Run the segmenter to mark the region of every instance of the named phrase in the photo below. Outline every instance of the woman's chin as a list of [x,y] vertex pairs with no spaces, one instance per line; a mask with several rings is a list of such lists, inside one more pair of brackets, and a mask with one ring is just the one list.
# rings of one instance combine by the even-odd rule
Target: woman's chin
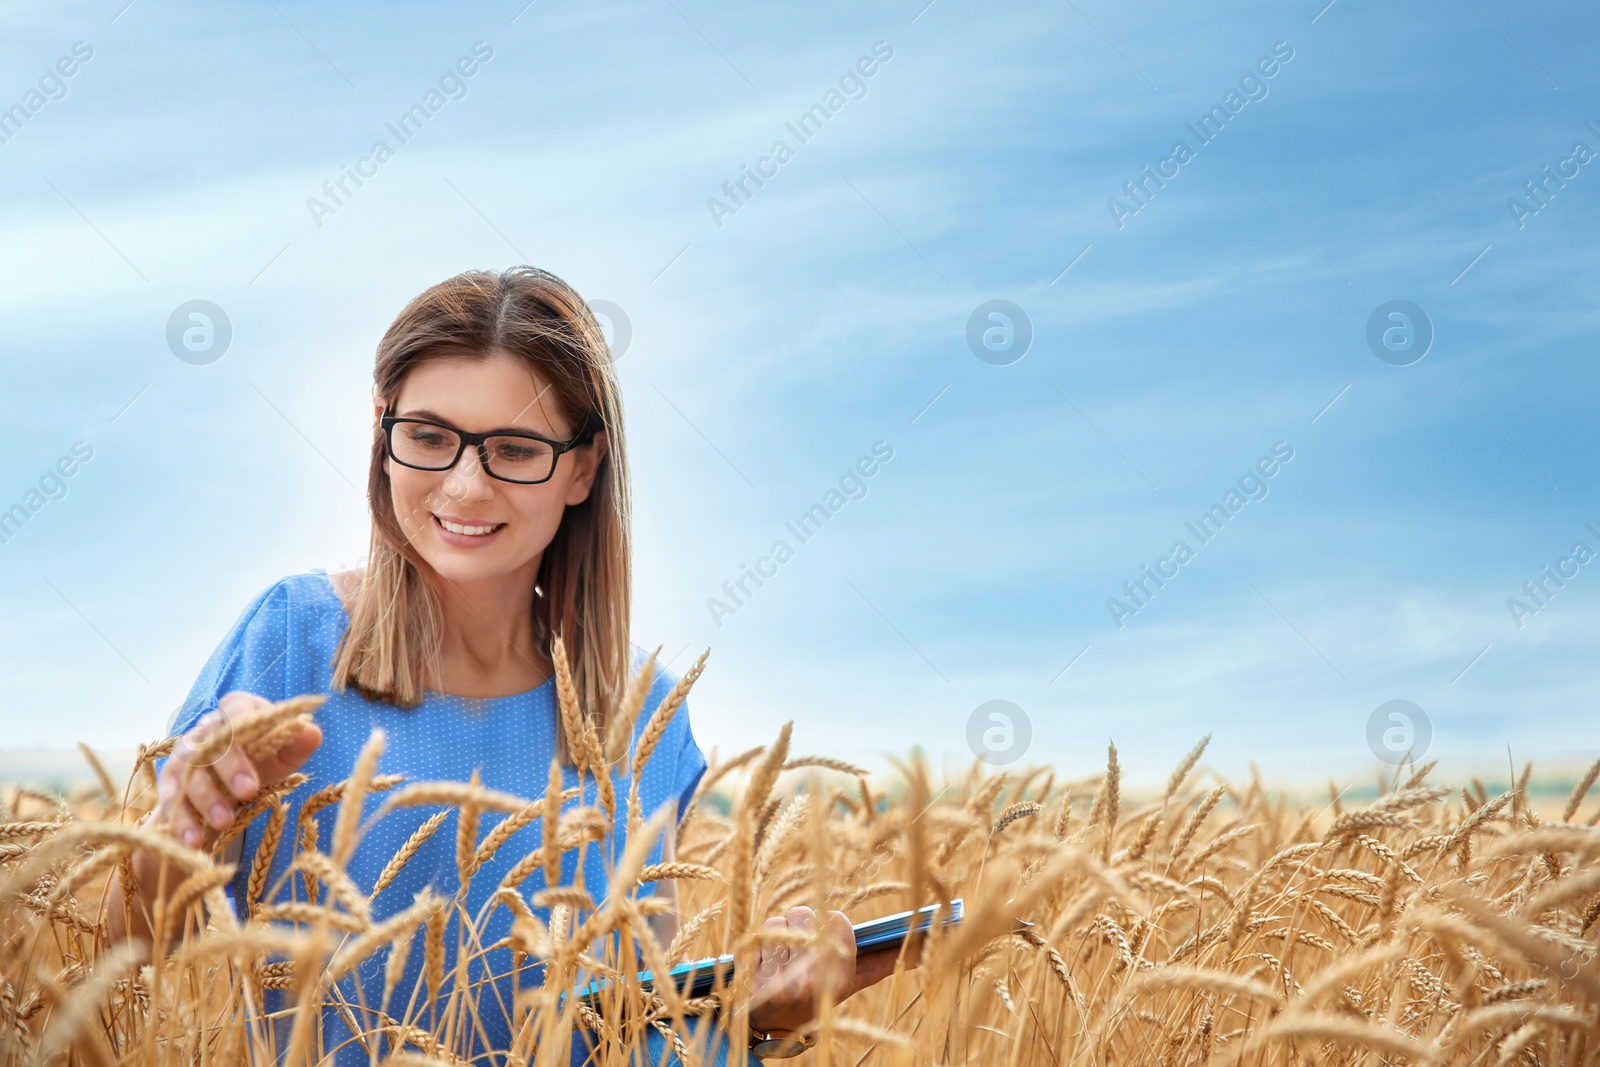
[[430,546],[423,553],[424,560],[441,579],[456,584],[472,584],[504,580],[522,569],[516,562],[508,559],[503,551],[487,553],[482,550],[456,549],[446,546]]

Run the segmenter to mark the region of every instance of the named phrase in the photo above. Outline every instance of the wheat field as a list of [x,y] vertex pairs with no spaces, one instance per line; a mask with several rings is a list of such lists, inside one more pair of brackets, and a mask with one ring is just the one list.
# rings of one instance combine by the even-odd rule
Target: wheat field
[[[820,1012],[817,1046],[795,1064],[1033,1067],[1325,1064],[1600,1064],[1600,810],[1587,798],[1600,763],[1579,782],[1566,804],[1542,817],[1527,803],[1531,768],[1504,794],[1449,781],[1433,765],[1406,767],[1369,803],[1291,802],[1261,787],[1208,779],[1199,744],[1158,793],[1125,796],[1115,747],[1101,776],[1061,782],[1048,767],[999,774],[978,763],[961,776],[938,781],[915,753],[885,782],[841,761],[792,754],[788,725],[771,744],[716,763],[702,781],[671,865],[647,865],[644,845],[661,824],[639,810],[630,777],[700,671],[697,664],[634,736],[625,705],[602,737],[569,703],[562,715],[580,764],[600,782],[596,806],[508,797],[474,783],[418,783],[379,773],[384,738],[375,733],[348,780],[306,795],[295,775],[266,790],[234,825],[265,819],[266,840],[293,852],[306,899],[266,905],[253,869],[248,919],[240,923],[221,890],[235,875],[219,841],[208,853],[189,849],[142,820],[154,802],[153,760],[172,750],[173,738],[142,750],[131,779],[119,784],[84,747],[100,784],[65,798],[14,785],[0,793],[0,1062],[111,1065],[317,1063],[326,1053],[315,1009],[340,995],[339,978],[380,957],[392,986],[413,949],[424,954],[424,989],[385,1002],[411,1006],[361,1035],[375,1064],[464,1064],[459,1019],[487,1009],[451,982],[446,1012],[423,1009],[443,985],[442,920],[455,910],[468,936],[482,917],[435,893],[381,918],[371,908],[379,886],[356,886],[344,872],[367,801],[438,808],[419,833],[453,832],[462,884],[520,827],[538,823],[547,842],[519,861],[494,898],[514,914],[510,946],[518,963],[542,961],[546,980],[519,995],[507,1064],[567,1064],[574,1027],[593,1043],[596,1067],[648,1062],[643,1035],[662,1034],[681,1062],[698,1065],[706,1052],[685,1019],[718,1012],[741,1048],[747,977],[761,945],[779,939],[760,920],[797,904],[843,909],[856,921],[960,896],[966,918],[923,942],[921,963]],[[108,943],[102,903],[112,879],[131,880],[133,847],[160,852],[178,889],[152,916],[173,947],[151,959]],[[579,980],[724,952],[739,960],[732,982],[697,1000],[617,982],[594,1010],[556,994]],[[523,892],[518,882],[625,823],[634,831],[608,886]],[[233,739],[259,752],[296,733],[321,701],[314,697],[279,704],[238,725]],[[666,948],[645,925],[659,906],[640,885],[676,878],[684,921]],[[306,812],[338,806],[334,838],[319,842]],[[283,1026],[262,1006],[270,988],[294,1004]],[[408,860],[403,849],[379,883]]]

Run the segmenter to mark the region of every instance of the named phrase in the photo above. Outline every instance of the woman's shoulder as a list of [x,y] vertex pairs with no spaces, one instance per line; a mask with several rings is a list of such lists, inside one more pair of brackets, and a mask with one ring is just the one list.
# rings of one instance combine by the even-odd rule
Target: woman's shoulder
[[[351,612],[364,577],[364,565],[330,572],[320,570],[311,573],[322,576],[348,616]],[[304,575],[296,577],[308,577]]]
[[339,600],[325,571],[314,570],[279,578],[255,594],[211,653],[187,698],[174,715],[168,730],[182,729],[198,715],[215,707],[223,694],[236,688],[274,700],[322,688],[329,658],[343,628]]
[[251,600],[244,613],[245,619],[263,614],[320,615],[343,606],[341,593],[348,571],[331,574],[320,567],[311,570],[282,577],[264,588]]
[[318,640],[320,636],[336,637],[345,619],[339,597],[326,571],[318,569],[280,578],[259,591],[246,605],[222,643],[219,652],[252,650],[274,656],[290,645]]

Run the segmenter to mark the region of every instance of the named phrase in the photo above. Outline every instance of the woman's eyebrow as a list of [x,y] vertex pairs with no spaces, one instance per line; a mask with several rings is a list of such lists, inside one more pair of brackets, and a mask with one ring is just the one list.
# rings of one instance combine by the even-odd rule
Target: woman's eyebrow
[[[397,417],[406,418],[417,418],[440,423],[453,427],[457,425],[431,409],[419,408],[403,412]],[[486,433],[521,433],[545,436],[544,432],[533,427],[505,426],[482,431]]]

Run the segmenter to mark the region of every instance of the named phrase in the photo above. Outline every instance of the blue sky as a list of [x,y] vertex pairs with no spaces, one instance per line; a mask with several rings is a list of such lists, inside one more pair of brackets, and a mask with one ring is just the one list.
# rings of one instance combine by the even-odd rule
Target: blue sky
[[[1032,741],[1016,758],[1091,774],[1114,739],[1132,776],[1156,780],[1205,732],[1218,769],[1306,779],[1371,771],[1367,721],[1386,700],[1412,700],[1432,724],[1430,754],[1462,767],[1594,757],[1600,561],[1583,566],[1518,625],[1506,603],[1584,542],[1599,553],[1595,402],[1597,163],[1570,162],[1576,141],[1600,153],[1592,7],[1485,0],[1190,5],[884,3],[745,7],[686,0],[326,7],[285,1],[227,6],[115,0],[2,13],[0,107],[20,103],[80,40],[93,52],[0,147],[0,298],[8,331],[0,377],[12,431],[0,456],[0,509],[19,502],[78,441],[94,452],[0,549],[0,656],[8,746],[128,746],[156,735],[250,597],[285,574],[352,563],[366,550],[364,471],[373,347],[394,314],[418,291],[463,269],[534,262],[626,312],[633,338],[621,361],[637,508],[635,640],[685,667],[708,645],[712,659],[690,702],[701,743],[740,751],[795,718],[797,748],[872,762],[916,745],[955,764],[969,762],[968,720],[985,701],[1010,700],[1027,714]],[[894,456],[732,615],[713,618],[712,599],[881,440]],[[1421,361],[1395,367],[1368,348],[1368,318],[1393,299],[1420,306],[1434,335]],[[167,347],[167,319],[191,299],[221,306],[233,330],[223,358],[193,366]],[[973,311],[995,299],[1020,306],[1033,332],[1026,355],[1002,366],[978,358],[966,339]],[[1280,442],[1293,453],[1207,544],[1185,531]],[[478,44],[491,53],[404,145],[385,130]],[[877,46],[892,53],[804,144],[787,129]],[[1120,625],[1109,603],[1183,538],[1194,556]],[[794,154],[731,215],[707,205],[782,138]],[[330,214],[307,205],[382,138],[394,152]],[[1523,189],[1547,164],[1571,175],[1536,203]],[[1170,174],[1138,203],[1123,191],[1147,166]],[[1216,106],[1228,121],[1207,144],[1186,127]]]

